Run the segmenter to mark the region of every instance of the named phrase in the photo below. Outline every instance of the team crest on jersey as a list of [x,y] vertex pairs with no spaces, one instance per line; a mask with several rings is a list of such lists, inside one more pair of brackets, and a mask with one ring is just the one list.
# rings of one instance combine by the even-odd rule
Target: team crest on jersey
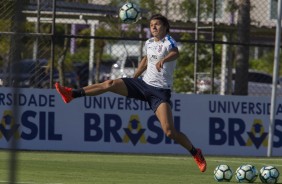
[[162,51],[163,45],[159,45],[158,50],[159,53]]

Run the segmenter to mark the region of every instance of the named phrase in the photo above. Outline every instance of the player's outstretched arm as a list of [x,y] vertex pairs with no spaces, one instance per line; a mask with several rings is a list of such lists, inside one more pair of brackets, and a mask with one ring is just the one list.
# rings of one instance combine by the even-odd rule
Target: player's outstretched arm
[[166,62],[174,61],[175,60],[179,57],[179,53],[178,48],[174,48],[170,50],[167,56],[163,58],[163,59],[156,63],[156,67],[159,72],[160,72],[161,68],[163,68],[163,64]]
[[147,68],[147,56],[143,57],[143,58],[139,64],[137,69],[136,70],[134,75],[133,78],[138,78]]

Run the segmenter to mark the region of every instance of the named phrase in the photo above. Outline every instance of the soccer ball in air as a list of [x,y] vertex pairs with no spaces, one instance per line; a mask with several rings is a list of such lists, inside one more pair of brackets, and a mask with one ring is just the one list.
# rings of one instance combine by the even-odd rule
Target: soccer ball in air
[[219,165],[215,168],[214,173],[214,179],[219,182],[228,182],[232,179],[233,173],[231,169],[228,165],[222,164],[220,165]]
[[236,172],[235,173],[235,177],[238,182],[252,183],[256,180],[258,176],[258,172],[256,168],[252,165],[248,164],[249,165],[243,165],[237,168]]
[[262,183],[271,183],[273,184],[278,182],[280,173],[279,173],[278,169],[273,166],[265,166],[260,169],[259,177]]
[[128,2],[129,3],[124,4],[120,9],[119,12],[119,16],[122,21],[122,22],[127,23],[134,23],[138,21],[140,17],[140,10],[138,6],[136,4]]

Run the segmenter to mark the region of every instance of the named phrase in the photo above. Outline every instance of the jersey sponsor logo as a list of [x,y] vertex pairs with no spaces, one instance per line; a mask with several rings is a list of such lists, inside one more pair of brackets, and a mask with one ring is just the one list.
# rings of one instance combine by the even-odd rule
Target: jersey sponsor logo
[[151,58],[155,60],[157,59],[157,55],[151,55]]

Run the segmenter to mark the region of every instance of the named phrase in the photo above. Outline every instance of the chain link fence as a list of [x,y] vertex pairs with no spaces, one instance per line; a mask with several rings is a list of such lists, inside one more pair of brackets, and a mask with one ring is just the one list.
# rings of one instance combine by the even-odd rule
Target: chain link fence
[[[15,5],[20,2],[14,0],[0,0],[0,86],[16,86],[30,88],[52,88],[56,80],[67,86],[78,88],[86,85],[120,77],[128,77],[132,76],[143,54],[142,49],[145,40],[150,37],[149,24],[148,20],[153,13],[160,13],[168,17],[171,25],[170,33],[178,43],[181,55],[178,59],[173,90],[178,93],[195,93],[234,94],[255,96],[270,95],[272,88],[272,77],[275,36],[275,24],[277,12],[277,0],[133,0],[141,9],[142,18],[136,24],[123,24],[118,17],[119,8],[128,1],[116,0],[21,0],[21,7]],[[278,85],[278,95],[282,96],[282,91]],[[13,74],[15,69],[19,72],[17,76]]]

